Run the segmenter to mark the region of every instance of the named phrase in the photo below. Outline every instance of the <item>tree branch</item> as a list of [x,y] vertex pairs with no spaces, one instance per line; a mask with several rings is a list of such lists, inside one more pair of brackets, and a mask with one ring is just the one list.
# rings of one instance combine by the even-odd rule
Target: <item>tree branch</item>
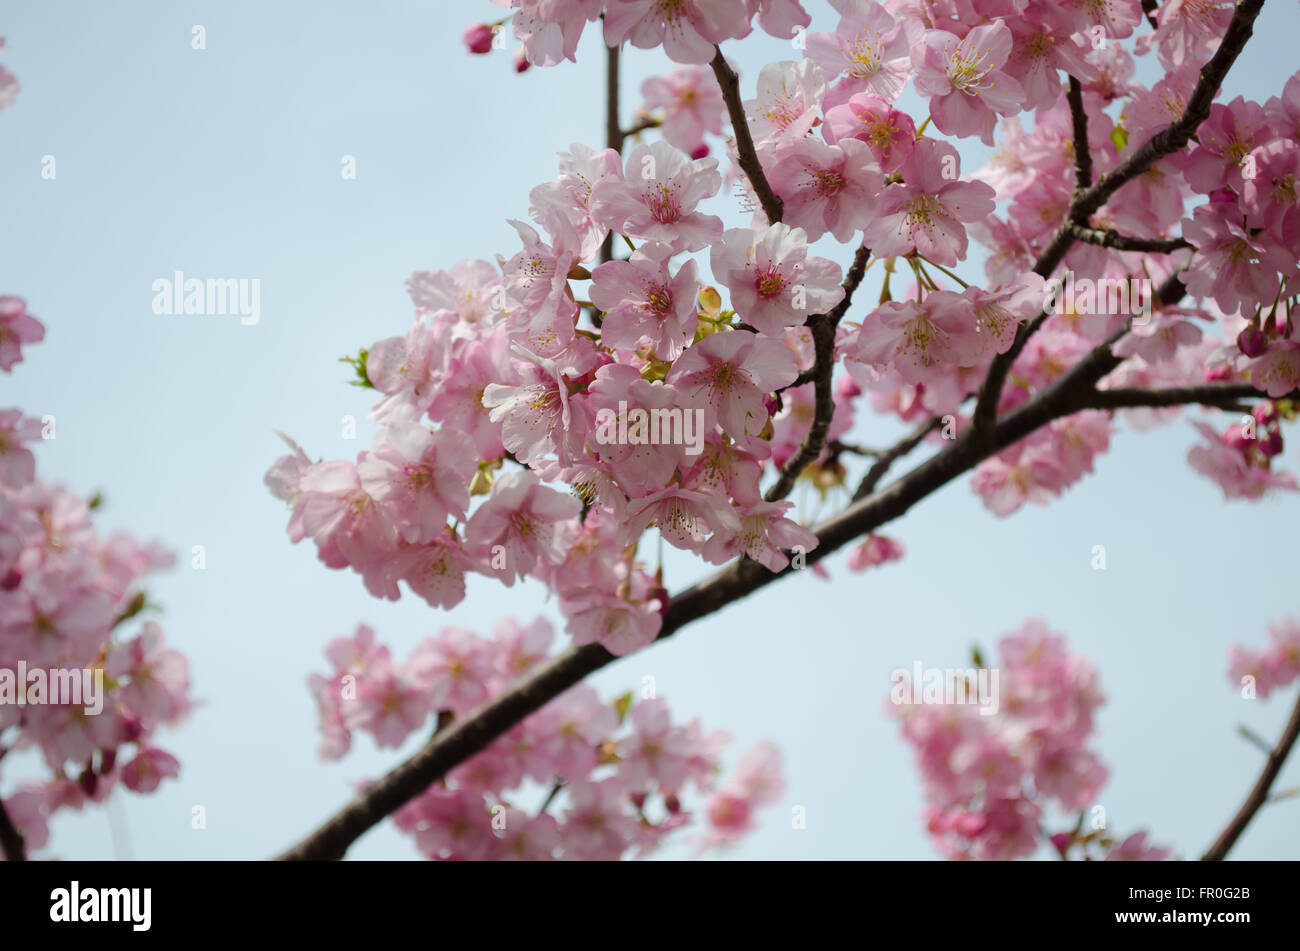
[[2,799],[0,799],[0,849],[8,862],[25,861],[27,858],[23,836],[17,828],[9,815]]
[[1253,397],[1264,398],[1265,394],[1248,383],[1232,382],[1148,389],[1134,388],[1122,388],[1098,390],[1088,397],[1083,408],[1098,409],[1113,409],[1143,407],[1167,407],[1194,404],[1223,409],[1238,409],[1240,400]]
[[1083,242],[1114,250],[1154,253],[1170,253],[1183,249],[1193,249],[1194,246],[1182,238],[1152,239],[1139,238],[1121,234],[1113,230],[1092,228],[1072,222],[1070,227],[1073,238]]
[[757,154],[742,103],[737,75],[727,62],[720,48],[715,47],[715,55],[710,64],[716,77],[723,96],[732,125],[737,148],[738,163],[746,175],[770,224],[779,222],[783,215],[783,201],[772,189],[766,178]]
[[[1218,49],[1209,62],[1201,69],[1199,79],[1182,114],[1169,126],[1157,133],[1084,191],[1075,193],[1061,226],[1036,261],[1033,271],[1046,279],[1057,268],[1076,239],[1073,230],[1076,225],[1087,227],[1091,216],[1123,185],[1145,172],[1159,159],[1183,148],[1197,128],[1208,117],[1210,105],[1224,78],[1252,34],[1254,22],[1262,8],[1264,0],[1240,0]],[[971,428],[978,434],[991,428],[1007,374],[1028,340],[1047,318],[1044,313],[1021,326],[1010,349],[994,358],[979,395]],[[1077,164],[1080,151],[1087,153],[1086,128],[1082,150],[1078,145],[1079,125],[1072,101]],[[1082,112],[1081,94],[1078,106]]]
[[1267,758],[1264,768],[1242,806],[1207,852],[1202,857],[1203,861],[1222,861],[1268,798],[1268,794],[1282,767],[1300,735],[1300,694],[1297,700],[1282,736]]
[[765,501],[771,502],[781,500],[789,493],[798,477],[809,464],[818,457],[825,446],[835,408],[832,387],[835,336],[838,325],[851,304],[852,297],[863,278],[870,252],[864,245],[859,247],[843,283],[844,295],[838,304],[829,312],[811,317],[807,322],[813,337],[815,357],[813,366],[815,393],[814,419],[797,453],[786,462],[777,481],[765,496]]
[[[625,134],[621,129],[619,100],[620,96],[620,65],[621,43],[607,48],[606,140],[606,146],[621,154]],[[610,232],[602,243],[599,258],[602,263],[613,259],[613,245],[614,233]]]
[[1082,86],[1072,74],[1069,78],[1067,97],[1071,115],[1075,172],[1076,183],[1075,188],[1076,195],[1085,191],[1091,186],[1093,173],[1091,152],[1089,147],[1087,117],[1082,98]]
[[942,424],[943,417],[937,416],[930,419],[918,427],[909,435],[884,452],[879,455],[862,480],[852,498],[855,502],[870,495],[895,461],[909,453],[921,443],[927,435]]

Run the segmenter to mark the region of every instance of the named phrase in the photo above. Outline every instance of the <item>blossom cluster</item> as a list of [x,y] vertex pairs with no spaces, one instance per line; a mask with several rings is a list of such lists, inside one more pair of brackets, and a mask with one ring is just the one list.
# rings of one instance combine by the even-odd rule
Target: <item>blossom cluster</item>
[[[163,779],[178,775],[178,760],[154,743],[159,727],[178,723],[190,710],[187,658],[166,645],[160,624],[150,618],[128,635],[129,623],[147,607],[141,582],[148,574],[171,567],[173,555],[155,543],[142,543],[123,532],[100,538],[91,519],[96,502],[38,478],[30,444],[53,435],[54,420],[27,417],[18,409],[0,410],[0,762],[12,764],[23,750],[38,751],[50,776],[45,780],[20,782],[3,797],[3,806],[30,849],[44,848],[49,841],[48,819],[58,811],[102,802],[119,783],[137,793],[153,793]],[[0,367],[7,373],[23,358],[21,347],[44,338],[44,326],[27,312],[23,299],[0,295]],[[53,694],[51,671],[89,672],[105,692],[93,705]],[[34,670],[41,672],[37,679],[20,676]]]
[[[755,827],[756,811],[779,800],[784,788],[778,752],[766,743],[748,753],[725,783],[719,783],[721,753],[731,740],[724,732],[706,732],[697,720],[675,725],[665,701],[648,690],[606,701],[589,685],[579,684],[545,705],[393,814],[393,819],[427,858],[485,860],[615,859],[649,853],[671,833],[695,821],[686,797],[704,796],[705,830],[695,837],[699,851],[733,844]],[[333,639],[325,649],[332,673],[309,678],[321,718],[323,759],[336,759],[350,748],[354,732],[368,733],[379,747],[395,747],[433,721],[441,728],[470,712],[547,659],[555,631],[544,618],[525,625],[508,618],[498,624],[493,638],[451,626],[417,644],[404,662],[397,662],[368,626],[360,625],[352,636]]]
[[[352,460],[314,460],[295,444],[267,472],[268,487],[290,505],[290,539],[310,539],[325,566],[356,571],[374,596],[397,600],[405,590],[447,610],[466,597],[468,577],[539,581],[554,595],[572,641],[625,655],[654,641],[669,607],[662,564],[644,560],[646,534],[715,566],[743,555],[776,573],[818,544],[780,491],[796,476],[825,496],[847,486],[841,443],[864,408],[912,425],[943,418],[945,439],[969,425],[974,399],[996,360],[1010,364],[994,410],[1005,414],[1043,394],[1097,348],[1110,346],[1118,362],[1102,388],[1161,388],[1215,381],[1247,383],[1269,397],[1251,418],[1250,437],[1219,435],[1206,423],[1188,461],[1235,499],[1298,486],[1275,466],[1300,374],[1300,338],[1292,321],[1300,221],[1293,179],[1300,148],[1300,73],[1267,103],[1215,103],[1188,143],[1127,181],[1083,221],[1063,257],[1053,257],[1081,186],[1119,168],[1180,117],[1234,15],[1230,2],[1162,3],[1149,33],[1140,0],[1063,4],[1042,0],[918,4],[911,0],[833,0],[834,28],[815,28],[799,0],[493,0],[507,15],[465,30],[470,52],[490,53],[508,26],[522,46],[517,62],[546,67],[573,60],[586,27],[596,25],[607,45],[663,50],[676,68],[642,84],[643,103],[621,151],[575,143],[558,155],[556,176],[533,187],[500,255],[413,273],[407,283],[415,318],[408,332],[376,341],[353,358],[361,384],[376,390],[374,442]],[[1036,820],[1046,800],[1068,808],[1105,773],[1082,747],[1091,709],[1081,707],[1046,747],[1001,748],[1011,766],[988,798],[945,800],[934,821],[952,850],[990,856],[1021,854],[1037,843]],[[1054,499],[1091,472],[1111,443],[1115,410],[1085,409],[1052,421],[977,465],[971,487],[998,516]],[[722,45],[758,30],[792,41],[793,58],[763,66],[739,109]],[[901,558],[902,544],[876,535],[852,553],[854,571]],[[954,139],[1000,147],[987,167],[964,175]],[[959,276],[975,242],[989,250],[982,287]],[[851,270],[812,251],[826,237],[856,250]],[[1166,75],[1150,89],[1134,80],[1137,57],[1157,57]],[[1026,691],[1060,673],[1027,661],[1018,673]],[[1178,409],[1128,410],[1139,427],[1167,421]],[[1176,276],[1188,299],[1157,300],[1153,288]],[[909,82],[929,113],[912,117],[899,103]],[[802,473],[782,471],[808,446],[817,421],[817,443]],[[717,213],[727,191],[741,203],[739,226]],[[833,328],[831,368],[817,361],[823,327]],[[833,372],[830,420],[814,377]],[[1032,797],[1011,788],[1030,775],[1039,786]],[[1151,855],[1139,837],[1118,850]]]
[[[948,858],[998,860],[1029,857],[1048,841],[1065,858],[1074,850],[1098,849],[1111,859],[1157,860],[1168,857],[1168,850],[1145,845],[1145,833],[1136,833],[1118,844],[1104,833],[1105,826],[1085,828],[1086,813],[1108,777],[1107,768],[1087,745],[1094,730],[1094,713],[1104,701],[1094,667],[1080,655],[1070,653],[1063,638],[1050,632],[1041,620],[1032,619],[1000,642],[999,695],[996,711],[942,697],[922,697],[918,703],[904,691],[888,709],[901,720],[902,735],[913,747],[925,790],[927,830],[937,846]],[[1043,828],[1054,810],[1079,814],[1072,831],[1049,836]]]
[[1238,686],[1244,686],[1248,676],[1255,695],[1262,700],[1275,690],[1284,689],[1300,678],[1300,623],[1292,618],[1282,618],[1269,626],[1270,643],[1261,650],[1234,645],[1230,648],[1229,679]]
[[[743,554],[778,572],[817,539],[790,517],[791,501],[765,501],[760,484],[798,453],[816,412],[809,319],[844,304],[848,285],[839,265],[808,250],[823,235],[870,249],[870,262],[882,261],[883,287],[875,309],[839,324],[834,354],[842,367],[828,439],[847,433],[860,403],[907,421],[938,414],[962,422],[992,360],[1013,346],[1019,326],[1043,313],[1054,293],[1034,263],[1056,232],[1075,188],[1073,125],[1062,75],[1078,79],[1095,175],[1108,172],[1178,115],[1227,21],[1217,5],[1204,17],[1164,11],[1152,40],[1123,48],[1142,16],[1136,0],[1104,15],[1092,7],[961,5],[926,17],[905,3],[835,0],[835,30],[802,32],[811,22],[797,2],[655,3],[515,1],[507,18],[535,64],[570,60],[585,26],[602,18],[606,42],[663,48],[681,67],[645,84],[645,116],[655,112],[662,138],[631,143],[626,155],[576,144],[558,155],[558,176],[530,190],[529,220],[510,221],[520,247],[512,254],[413,274],[408,282],[416,319],[407,334],[374,342],[356,361],[363,382],[379,391],[374,444],[354,461],[312,461],[296,447],[267,474],[274,492],[292,504],[291,539],[311,538],[327,566],[357,570],[375,596],[396,599],[405,588],[445,609],[464,598],[466,575],[540,580],[555,593],[576,644],[598,642],[619,655],[646,645],[658,634],[665,605],[660,572],[636,558],[645,531],[714,565]],[[1300,76],[1268,108],[1217,104],[1193,144],[1122,187],[1089,224],[1155,240],[1182,228],[1195,249],[1133,253],[1077,241],[1063,260],[1068,274],[1112,291],[1081,295],[1034,334],[1013,362],[998,408],[1006,412],[1043,390],[1135,316],[1110,301],[1146,307],[1115,351],[1124,361],[1103,385],[1168,385],[1206,379],[1250,379],[1274,395],[1289,389],[1290,318],[1273,313],[1242,316],[1240,298],[1152,310],[1138,287],[1182,267],[1192,297],[1207,296],[1198,275],[1219,268],[1183,205],[1199,189],[1220,212],[1239,207],[1257,244],[1272,234],[1279,279],[1267,283],[1285,309],[1287,208],[1255,187],[1284,166],[1253,149],[1281,141]],[[980,464],[971,485],[997,515],[1054,498],[1089,472],[1110,443],[1112,412],[1089,410],[1057,420]],[[782,204],[782,220],[769,222],[758,186],[739,170],[733,142],[726,174],[747,198],[748,224],[730,229],[707,208],[725,179],[705,140],[725,125],[713,45],[749,34],[754,19],[775,36],[799,35],[802,58],[764,66],[743,112],[765,181]],[[1259,451],[1194,450],[1193,464],[1241,497],[1290,484],[1271,470],[1281,431]],[[991,167],[964,179],[955,147],[921,132],[928,122],[947,136],[1005,140]],[[1227,355],[1200,327],[1215,320],[1258,326],[1257,356]],[[967,258],[972,237],[991,247],[988,289],[969,285],[949,270]],[[1151,91],[1133,82],[1134,56],[1154,50],[1171,73]],[[845,472],[825,447],[805,474],[822,492],[843,483]],[[895,105],[909,80],[930,105],[922,126]],[[689,447],[681,423],[701,413],[705,438]],[[902,267],[913,283],[896,297],[890,285]],[[1020,112],[1037,109],[1032,130],[1022,130]],[[613,427],[630,412],[644,425]]]

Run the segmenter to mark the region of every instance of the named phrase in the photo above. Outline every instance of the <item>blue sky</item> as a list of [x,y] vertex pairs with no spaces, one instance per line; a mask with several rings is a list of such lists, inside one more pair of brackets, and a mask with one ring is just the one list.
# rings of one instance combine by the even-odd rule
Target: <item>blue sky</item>
[[[307,674],[324,669],[323,643],[366,620],[399,655],[449,622],[486,632],[500,615],[560,617],[540,586],[471,581],[469,599],[448,613],[410,597],[391,604],[368,597],[357,575],[325,570],[309,546],[288,544],[285,508],[262,487],[262,473],[281,451],[274,429],[294,435],[313,457],[348,458],[369,444],[368,394],[350,386],[339,357],[408,328],[412,310],[403,285],[410,272],[516,249],[506,218],[525,218],[528,189],[554,175],[554,153],[575,141],[603,145],[603,58],[594,34],[583,40],[578,63],[515,75],[506,56],[467,57],[458,37],[466,24],[498,14],[489,2],[137,3],[112,5],[11,0],[0,15],[5,64],[24,84],[16,105],[0,118],[0,292],[24,296],[49,335],[2,385],[1,404],[57,417],[58,439],[38,447],[39,473],[83,493],[105,492],[100,525],[161,539],[180,554],[179,566],[150,587],[170,639],[189,656],[199,708],[185,725],[160,739],[182,759],[182,777],[151,797],[120,796],[115,807],[127,839],[115,846],[105,810],[59,818],[52,851],[66,858],[255,858],[276,854],[345,802],[353,780],[380,774],[399,758],[362,740],[342,763],[320,764]],[[1230,504],[1184,462],[1195,433],[1182,421],[1148,435],[1123,429],[1095,473],[1053,505],[994,519],[959,479],[886,530],[908,546],[903,563],[849,576],[841,554],[830,559],[831,583],[800,573],[595,676],[611,697],[651,676],[677,714],[735,734],[734,755],[767,738],[784,750],[788,794],[736,856],[750,858],[933,858],[918,814],[923,801],[911,753],[883,711],[894,667],[964,665],[974,642],[986,648],[1036,614],[1095,662],[1107,697],[1095,743],[1112,772],[1100,799],[1116,832],[1146,828],[1185,857],[1200,854],[1239,805],[1263,762],[1234,732],[1241,721],[1271,740],[1280,732],[1291,698],[1244,702],[1225,678],[1228,644],[1263,645],[1269,620],[1300,611],[1293,582],[1297,498]],[[259,278],[261,322],[153,314],[152,282],[179,269],[192,276]],[[1294,3],[1270,4],[1226,91],[1264,101],[1288,77],[1300,15]],[[1295,858],[1300,852],[1295,802],[1267,807],[1233,853],[1240,858]],[[789,45],[763,37],[731,46],[747,96],[762,63],[792,56]],[[385,825],[353,847],[352,858],[415,858],[413,844]],[[658,52],[625,55],[625,119],[631,116],[641,78],[669,68]],[[674,590],[700,571],[679,558],[667,565]],[[897,427],[868,420],[862,441],[884,441]],[[980,164],[981,146],[963,143],[964,169]],[[344,415],[360,420],[357,440],[341,438]],[[192,546],[206,547],[206,570],[189,568]],[[1107,570],[1090,568],[1095,544],[1106,545]],[[192,806],[205,806],[207,829],[191,830]],[[356,156],[356,180],[340,177],[342,156]],[[42,156],[56,158],[57,179],[41,180]],[[794,805],[807,808],[807,829],[790,828]],[[1289,763],[1279,785],[1300,784],[1300,765]],[[207,49],[191,49],[193,25],[205,26]],[[834,25],[825,3],[811,2],[817,23]]]

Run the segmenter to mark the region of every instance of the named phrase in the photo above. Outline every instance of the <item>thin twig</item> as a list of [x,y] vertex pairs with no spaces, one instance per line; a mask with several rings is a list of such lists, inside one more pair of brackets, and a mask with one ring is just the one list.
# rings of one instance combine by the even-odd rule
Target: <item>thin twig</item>
[[928,420],[917,428],[909,435],[885,452],[881,454],[869,469],[851,499],[856,501],[870,495],[895,461],[909,453],[921,443],[929,433],[940,426],[943,420],[943,416],[937,416]]
[[811,317],[807,323],[813,336],[815,404],[813,421],[796,454],[786,461],[776,482],[764,497],[767,502],[777,501],[787,496],[804,469],[819,456],[825,446],[835,408],[832,385],[834,362],[834,346],[837,327],[851,304],[852,297],[863,278],[870,252],[864,245],[859,247],[843,283],[844,295],[831,311]]
[[1242,806],[1210,848],[1202,857],[1203,861],[1222,861],[1262,806],[1268,801],[1269,792],[1282,767],[1300,735],[1300,694],[1297,700],[1282,736],[1270,753],[1261,773]]

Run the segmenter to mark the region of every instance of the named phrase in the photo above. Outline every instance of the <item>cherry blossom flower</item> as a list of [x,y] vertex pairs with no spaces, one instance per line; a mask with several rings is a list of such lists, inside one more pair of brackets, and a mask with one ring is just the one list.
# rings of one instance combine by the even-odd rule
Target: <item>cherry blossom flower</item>
[[825,75],[810,59],[766,64],[759,74],[755,99],[744,101],[742,105],[749,122],[754,141],[759,144],[796,141],[806,135],[818,120],[817,114],[826,89]]
[[592,196],[594,214],[608,227],[631,238],[659,241],[671,246],[676,251],[699,251],[718,239],[722,230],[721,219],[696,211],[699,202],[717,193],[722,185],[716,159],[707,158],[691,160],[665,142],[657,141],[650,145],[638,145],[628,154],[624,179],[606,179],[595,186]]
[[966,224],[983,219],[994,211],[993,189],[981,182],[961,182],[959,160],[955,149],[949,144],[928,139],[920,139],[900,170],[903,182],[887,185],[881,196],[878,215],[864,231],[864,241],[878,257],[905,255],[915,250],[938,265],[952,266],[965,256],[967,247]]
[[948,134],[963,137],[978,134],[986,145],[994,146],[995,113],[1010,114],[1020,110],[1027,95],[1018,82],[1002,70],[1011,52],[1013,34],[1003,21],[977,26],[961,38],[943,30],[931,30],[926,33],[923,44],[913,49],[912,62],[917,72],[915,84],[918,92],[929,97],[931,114],[938,129]]
[[615,46],[626,40],[639,49],[647,49],[662,45],[665,53],[674,62],[686,64],[706,64],[713,58],[715,45],[727,39],[743,37],[750,32],[750,13],[744,0],[611,0],[605,14],[605,39],[608,46]]
[[868,145],[853,138],[842,139],[839,145],[827,145],[813,138],[803,138],[783,148],[768,176],[770,185],[784,201],[784,223],[802,228],[811,242],[830,232],[838,241],[846,242],[873,217],[876,197],[883,185],[883,178],[876,157]]
[[822,128],[823,136],[829,144],[837,144],[843,147],[845,139],[855,138],[865,143],[871,150],[881,170],[886,173],[897,171],[911,153],[917,138],[914,122],[906,113],[895,109],[883,98],[869,93],[858,93],[845,102],[827,110]]
[[648,341],[655,356],[664,361],[674,361],[692,340],[698,323],[696,297],[698,290],[696,261],[688,260],[673,274],[668,266],[673,249],[657,242],[646,242],[628,260],[604,262],[592,271],[591,299],[593,304],[605,312],[601,327],[602,342],[608,347],[634,350],[642,340]]
[[807,34],[805,55],[814,61],[832,77],[845,76],[830,90],[825,103],[826,109],[841,104],[856,93],[870,92],[890,102],[898,99],[912,70],[909,53],[916,32],[906,23],[897,23],[883,7],[869,0],[832,0],[832,5],[842,17],[834,33],[815,32]]
[[[40,322],[27,313],[25,300],[14,296],[0,294],[0,371],[9,372],[23,359],[22,346],[39,342],[44,339],[45,329]],[[0,67],[0,109],[4,103],[4,70]]]
[[662,108],[664,115],[659,128],[666,142],[692,156],[702,147],[706,147],[705,134],[721,136],[725,106],[721,91],[711,70],[703,66],[682,66],[665,75],[651,77],[642,82],[641,91],[644,101],[643,110],[649,112]]
[[730,290],[732,306],[743,319],[760,332],[776,336],[783,334],[786,328],[804,323],[811,314],[827,312],[844,297],[839,265],[825,258],[807,256],[807,235],[802,228],[776,223],[763,230],[735,229],[727,231],[712,249],[710,263],[714,275]]
[[556,530],[557,524],[577,516],[581,506],[577,500],[542,485],[532,471],[510,472],[497,479],[487,500],[473,513],[465,527],[466,547],[470,555],[489,564],[491,572],[508,585],[528,574],[540,563],[558,563],[564,556]]
[[674,364],[666,380],[681,392],[688,405],[704,409],[710,422],[715,421],[736,440],[760,431],[769,416],[762,395],[793,383],[799,373],[792,354],[782,341],[760,337],[745,331],[735,330],[712,334],[686,350]]

